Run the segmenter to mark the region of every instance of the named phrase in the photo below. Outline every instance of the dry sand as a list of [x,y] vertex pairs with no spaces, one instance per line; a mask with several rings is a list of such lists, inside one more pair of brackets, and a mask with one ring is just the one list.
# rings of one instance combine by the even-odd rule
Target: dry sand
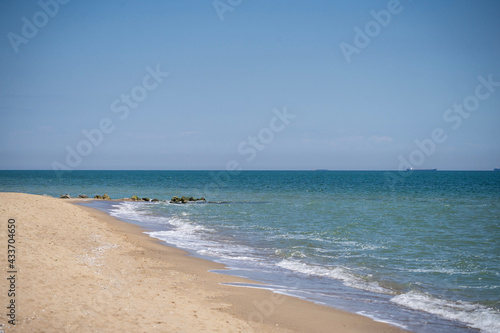
[[[401,332],[396,328],[358,315],[347,313],[291,297],[275,294],[269,291],[220,285],[229,282],[251,282],[240,278],[209,272],[210,269],[223,269],[222,265],[188,256],[184,251],[163,245],[143,233],[139,227],[115,219],[102,212],[76,205],[69,200],[15,193],[0,193],[0,265],[2,272],[0,282],[0,330],[6,332],[207,332]],[[15,297],[7,296],[10,287],[7,258],[8,219],[15,219]],[[15,326],[8,324],[7,307],[11,299],[15,300]]]

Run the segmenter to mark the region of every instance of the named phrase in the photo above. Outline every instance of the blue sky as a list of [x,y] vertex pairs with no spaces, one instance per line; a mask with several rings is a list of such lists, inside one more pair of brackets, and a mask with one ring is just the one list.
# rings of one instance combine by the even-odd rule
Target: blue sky
[[500,1],[376,1],[212,0],[198,1],[97,1],[60,0],[22,1],[6,0],[0,3],[0,169],[227,169],[228,165],[246,170],[271,169],[394,170],[408,166],[419,168],[490,170],[500,164]]

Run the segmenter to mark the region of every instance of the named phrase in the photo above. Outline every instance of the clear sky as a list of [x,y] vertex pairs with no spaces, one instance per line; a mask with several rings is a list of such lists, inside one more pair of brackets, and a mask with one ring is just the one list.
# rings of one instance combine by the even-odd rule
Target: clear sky
[[500,1],[466,1],[396,0],[387,1],[279,0],[100,1],[62,0],[20,1],[0,1],[0,169],[213,169],[240,168],[245,170],[270,169],[394,170],[404,167],[476,170],[490,170],[500,165]]

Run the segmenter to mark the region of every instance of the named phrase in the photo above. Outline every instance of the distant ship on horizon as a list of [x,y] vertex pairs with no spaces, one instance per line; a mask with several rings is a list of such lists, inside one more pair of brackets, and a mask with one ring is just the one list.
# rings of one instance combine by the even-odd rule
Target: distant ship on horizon
[[419,169],[409,168],[405,171],[437,171],[437,169]]
[[494,171],[500,171],[500,167],[496,167],[498,168],[494,168]]

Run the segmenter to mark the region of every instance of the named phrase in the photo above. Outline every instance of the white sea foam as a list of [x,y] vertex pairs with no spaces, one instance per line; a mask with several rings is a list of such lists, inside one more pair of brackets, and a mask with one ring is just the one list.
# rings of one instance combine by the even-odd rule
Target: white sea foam
[[110,211],[110,215],[119,218],[133,220],[140,222],[162,225],[171,225],[175,227],[183,227],[185,223],[183,222],[188,222],[189,220],[182,221],[182,218],[188,215],[188,214],[181,213],[180,217],[172,216],[174,217],[160,216],[152,215],[150,210],[146,209],[143,202],[124,202],[111,206],[113,207]]
[[111,206],[113,207],[110,211],[110,215],[116,217],[120,218],[124,218],[138,220],[142,217],[146,215],[145,212],[138,210],[138,205],[137,203],[127,202],[121,202],[121,203]]
[[471,275],[476,273],[474,272],[468,272],[451,268],[439,267],[432,267],[430,268],[400,268],[401,271],[403,271],[415,273],[436,273],[452,275],[456,274],[465,275]]
[[178,246],[184,246],[190,243],[194,243],[201,240],[201,234],[213,231],[213,230],[194,223],[187,218],[187,214],[180,214],[180,216],[157,216],[151,215],[151,212],[147,210],[143,210],[141,203],[126,202],[111,206],[114,208],[110,211],[110,215],[120,218],[136,220],[136,221],[161,225],[165,226],[169,230],[146,232],[151,236]]
[[210,241],[205,243],[205,247],[203,248],[199,247],[196,252],[202,255],[206,255],[216,257],[223,259],[227,259],[245,261],[249,262],[250,261],[255,262],[259,261],[259,257],[251,257],[244,254],[252,254],[252,249],[248,247],[241,245],[227,243],[223,245],[219,243],[215,243]]
[[412,291],[407,293],[396,296],[391,299],[392,302],[417,310],[423,311],[437,315],[450,320],[460,321],[472,327],[480,330],[486,333],[495,333],[500,332],[500,312],[482,305],[459,301],[453,301],[440,299],[430,295],[416,291]]
[[241,245],[228,242],[222,243],[212,239],[208,236],[215,230],[194,224],[183,219],[177,218],[172,218],[169,223],[173,228],[169,230],[146,232],[150,236],[182,248],[192,250],[201,255],[215,257],[223,259],[227,259],[245,261],[258,261],[257,257],[247,256],[253,252],[251,248]]
[[145,232],[150,236],[181,248],[192,250],[201,255],[216,257],[224,259],[228,259],[244,261],[258,261],[258,257],[252,257],[248,255],[254,251],[250,248],[239,244],[234,244],[227,240],[214,239],[210,237],[215,230],[195,223],[189,219],[190,213],[184,211],[172,216],[157,216],[151,215],[151,211],[144,209],[143,203],[123,202],[114,206],[109,214],[116,217],[165,226],[165,230]]
[[183,247],[193,248],[193,245],[203,241],[200,232],[209,232],[213,230],[195,224],[180,218],[173,217],[168,219],[168,223],[171,229],[167,230],[147,232],[145,233],[153,237],[174,244],[178,246]]
[[338,266],[330,268],[329,267],[315,266],[292,260],[285,259],[277,264],[280,267],[308,275],[326,277],[342,281],[347,286],[368,291],[386,294],[394,294],[391,290],[381,286],[376,282],[367,281],[350,272],[348,268]]

